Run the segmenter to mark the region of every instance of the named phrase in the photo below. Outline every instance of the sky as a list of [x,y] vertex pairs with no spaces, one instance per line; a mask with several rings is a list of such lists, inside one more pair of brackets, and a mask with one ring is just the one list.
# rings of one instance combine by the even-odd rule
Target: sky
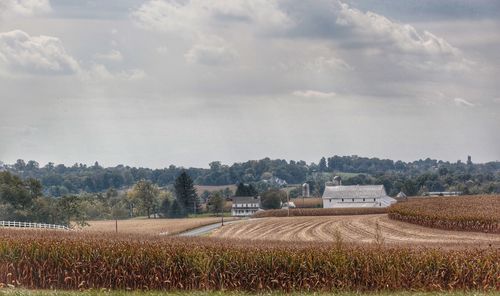
[[429,158],[455,161],[471,155],[474,162],[500,161],[500,1],[428,0],[388,1],[334,0],[58,0],[0,0],[0,160],[11,164],[18,158],[67,164],[100,162],[104,166],[125,165],[159,168],[172,165],[207,167],[209,162],[217,160],[227,164],[265,157],[319,162],[321,156],[356,155],[408,161]]

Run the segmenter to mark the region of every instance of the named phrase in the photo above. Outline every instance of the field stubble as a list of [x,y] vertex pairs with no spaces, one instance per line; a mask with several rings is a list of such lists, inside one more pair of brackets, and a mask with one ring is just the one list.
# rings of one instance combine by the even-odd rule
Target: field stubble
[[372,214],[370,215],[299,217],[277,217],[253,219],[225,226],[213,232],[211,237],[260,241],[283,241],[296,242],[300,241],[311,242],[334,242],[338,233],[344,241],[359,243],[374,243],[377,236],[389,245],[414,245],[453,248],[482,247],[480,248],[500,247],[500,234],[470,233],[429,228],[421,226],[389,219],[386,214]]

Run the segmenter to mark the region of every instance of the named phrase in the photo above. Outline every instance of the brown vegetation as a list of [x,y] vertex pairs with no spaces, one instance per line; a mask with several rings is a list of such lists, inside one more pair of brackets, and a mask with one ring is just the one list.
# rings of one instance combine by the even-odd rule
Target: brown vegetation
[[246,241],[216,240],[204,238],[168,238],[139,236],[125,237],[111,234],[107,236],[74,232],[44,232],[0,230],[0,285],[10,285],[33,289],[61,289],[180,290],[302,291],[377,291],[418,290],[422,291],[451,290],[498,290],[500,274],[500,253],[499,249],[449,251],[438,249],[387,248],[379,245],[361,247],[340,242],[334,244],[306,243],[250,243]]
[[389,210],[389,217],[393,219],[435,228],[454,230],[472,231],[494,233],[500,233],[500,196],[462,196],[458,197],[445,197],[423,198],[414,199],[391,206]]
[[262,211],[258,212],[253,215],[254,218],[275,217],[299,216],[326,216],[349,215],[355,215],[378,214],[387,213],[387,208],[321,208],[296,208],[289,211],[285,209],[270,210]]
[[[165,235],[171,235],[186,231],[195,228],[219,222],[221,218],[215,217],[205,217],[201,218],[166,219],[140,219],[118,220],[118,232],[125,234],[149,234],[156,235],[160,234]],[[90,226],[83,228],[83,231],[90,232],[98,232],[115,233],[115,220],[104,220],[102,221],[92,221],[88,222]]]
[[301,208],[322,208],[323,205],[322,198],[309,197],[305,198],[300,197],[296,198],[293,198],[289,200],[294,203],[296,207]]
[[371,244],[381,240],[387,245],[426,246],[450,248],[468,248],[472,247],[487,248],[491,246],[500,247],[500,236],[495,234],[473,233],[467,233],[430,228],[389,219],[386,214],[377,214],[373,215],[341,216],[297,217],[279,217],[252,219],[228,225],[213,232],[211,236],[219,238],[261,241],[316,242],[335,242],[339,233],[344,241],[365,244]]

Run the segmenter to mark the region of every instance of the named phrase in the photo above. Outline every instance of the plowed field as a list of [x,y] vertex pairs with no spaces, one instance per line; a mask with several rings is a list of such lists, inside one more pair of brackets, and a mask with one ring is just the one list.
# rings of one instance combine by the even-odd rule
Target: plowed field
[[[215,231],[211,236],[222,238],[233,238],[253,240],[290,241],[307,241],[332,242],[336,240],[335,234],[340,232],[343,242],[374,243],[378,232],[378,242],[382,241],[386,244],[413,245],[454,247],[500,247],[500,235],[483,233],[451,231],[430,228],[389,219],[386,214],[375,214],[373,215],[347,216],[296,217],[251,219],[225,226]],[[379,226],[377,231],[377,223]]]

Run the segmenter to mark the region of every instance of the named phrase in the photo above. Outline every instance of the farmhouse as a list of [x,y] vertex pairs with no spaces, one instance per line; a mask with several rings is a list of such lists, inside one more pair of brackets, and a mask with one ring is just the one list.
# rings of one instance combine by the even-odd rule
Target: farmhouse
[[383,185],[354,185],[348,186],[326,184],[322,199],[324,208],[347,208],[370,207],[387,207],[396,202],[396,200],[388,196]]
[[261,202],[260,197],[246,196],[236,196],[232,198],[233,203],[232,204],[232,208],[231,210],[232,216],[249,216],[255,213],[260,210],[261,204]]

